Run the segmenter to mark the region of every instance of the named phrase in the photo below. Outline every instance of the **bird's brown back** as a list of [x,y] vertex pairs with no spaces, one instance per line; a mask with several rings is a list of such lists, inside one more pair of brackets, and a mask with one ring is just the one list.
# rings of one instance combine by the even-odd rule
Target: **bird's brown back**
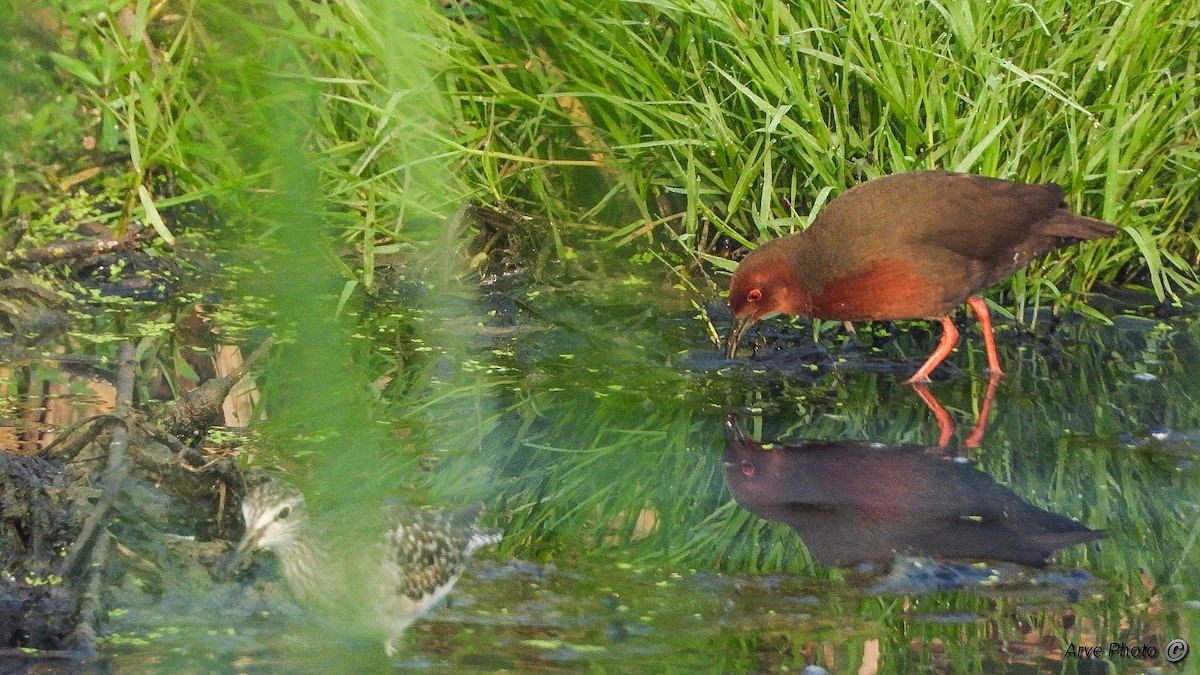
[[[778,241],[816,307],[815,315],[831,318],[904,318],[938,315],[963,302],[966,298],[1004,279],[1045,252],[1082,240],[1110,236],[1116,228],[1108,223],[1070,213],[1063,205],[1063,190],[1055,184],[1031,185],[973,175],[934,171],[917,171],[882,177],[854,187],[830,203],[806,232]],[[838,307],[850,303],[879,309],[871,316],[858,316],[853,306],[840,313]]]

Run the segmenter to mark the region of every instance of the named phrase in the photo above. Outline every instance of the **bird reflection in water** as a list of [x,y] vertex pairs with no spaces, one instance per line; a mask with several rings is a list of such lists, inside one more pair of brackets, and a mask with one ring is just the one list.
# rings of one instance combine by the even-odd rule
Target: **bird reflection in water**
[[1101,539],[1106,534],[1032,505],[969,463],[949,458],[943,448],[912,445],[889,446],[855,441],[799,441],[786,444],[763,444],[750,437],[733,416],[727,417],[724,456],[724,481],[738,504],[763,519],[785,523],[796,531],[815,559],[826,566],[847,566],[891,560],[897,554],[961,560],[1005,561],[1041,568],[1058,549]]
[[[950,414],[931,392],[925,384],[918,383],[911,386],[918,397],[932,413],[938,426],[939,434],[938,447],[947,447],[952,438],[956,427]],[[968,450],[978,448],[982,442],[986,429],[997,387],[999,376],[992,374],[989,378],[976,423],[962,443],[962,448]]]

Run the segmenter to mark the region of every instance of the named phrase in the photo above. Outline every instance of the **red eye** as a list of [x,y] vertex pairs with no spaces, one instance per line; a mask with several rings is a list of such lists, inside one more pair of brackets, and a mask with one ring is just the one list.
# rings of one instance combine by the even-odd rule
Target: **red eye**
[[743,460],[740,468],[743,474],[748,477],[753,477],[755,473],[756,468],[754,464],[748,460]]
[[747,295],[747,301],[754,302],[759,300],[762,298],[762,294],[760,290],[756,289],[750,291]]

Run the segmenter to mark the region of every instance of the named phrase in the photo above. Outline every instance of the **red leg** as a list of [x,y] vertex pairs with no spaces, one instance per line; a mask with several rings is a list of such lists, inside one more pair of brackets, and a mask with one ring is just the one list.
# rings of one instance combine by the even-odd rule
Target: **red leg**
[[925,383],[929,381],[929,376],[932,372],[951,352],[957,344],[959,337],[959,333],[949,316],[941,317],[943,328],[943,334],[937,348],[920,368],[906,383],[911,384]]
[[953,436],[955,425],[949,413],[923,383],[917,383],[912,386],[914,390],[934,415],[938,425],[939,431],[938,447],[946,447]]
[[967,299],[967,303],[975,313],[981,325],[988,362],[988,369],[991,374],[998,375],[1004,375],[1000,367],[991,324],[989,311],[986,302],[978,296],[973,296]]
[[963,446],[968,449],[978,448],[983,439],[1000,374],[993,372],[989,377],[988,383],[977,421],[971,432],[964,441]]

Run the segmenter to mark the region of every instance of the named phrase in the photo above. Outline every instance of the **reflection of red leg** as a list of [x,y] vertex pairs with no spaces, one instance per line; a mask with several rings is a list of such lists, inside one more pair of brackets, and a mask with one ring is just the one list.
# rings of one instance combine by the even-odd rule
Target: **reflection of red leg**
[[991,408],[1000,374],[994,371],[989,377],[984,400],[981,406],[977,421],[971,432],[964,441],[963,446],[969,449],[978,448],[983,438],[987,426]]
[[949,316],[941,317],[943,328],[943,335],[936,349],[916,373],[906,382],[910,384],[924,383],[929,381],[929,376],[936,367],[947,357],[957,344],[959,337],[959,333]]
[[1003,375],[998,358],[989,311],[986,302],[978,296],[973,296],[967,299],[967,303],[975,313],[981,325],[988,362],[989,372],[996,375]]
[[934,415],[938,425],[939,431],[938,447],[946,447],[950,441],[955,430],[955,425],[948,412],[923,383],[917,383],[913,385],[913,389]]

